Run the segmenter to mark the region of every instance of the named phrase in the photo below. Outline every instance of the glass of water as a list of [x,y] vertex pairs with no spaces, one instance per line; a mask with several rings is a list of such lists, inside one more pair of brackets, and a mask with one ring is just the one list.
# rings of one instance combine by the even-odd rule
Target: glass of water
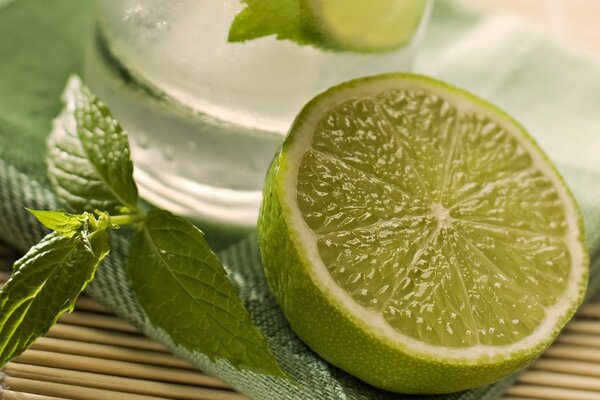
[[143,198],[156,205],[196,220],[242,233],[255,225],[266,170],[296,115],[311,98],[331,86],[349,79],[378,73],[410,70],[419,39],[425,26],[431,3],[425,2],[419,27],[405,47],[385,52],[359,52],[326,50],[269,36],[241,43],[228,43],[228,32],[234,18],[245,6],[240,0],[99,0],[97,4],[97,34],[86,63],[85,78],[88,85],[107,104],[130,135],[136,180]]

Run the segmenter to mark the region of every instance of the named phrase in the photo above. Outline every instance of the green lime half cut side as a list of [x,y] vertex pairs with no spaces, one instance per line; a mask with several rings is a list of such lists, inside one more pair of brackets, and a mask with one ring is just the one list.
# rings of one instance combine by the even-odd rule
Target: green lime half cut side
[[529,363],[553,341],[582,300],[587,280],[587,257],[580,214],[577,205],[555,169],[520,124],[487,102],[449,85],[417,75],[401,74],[361,79],[342,84],[313,99],[300,113],[270,171],[259,222],[260,244],[268,280],[292,327],[311,347],[328,360],[364,380],[382,388],[413,393],[435,393],[455,391],[490,383]]

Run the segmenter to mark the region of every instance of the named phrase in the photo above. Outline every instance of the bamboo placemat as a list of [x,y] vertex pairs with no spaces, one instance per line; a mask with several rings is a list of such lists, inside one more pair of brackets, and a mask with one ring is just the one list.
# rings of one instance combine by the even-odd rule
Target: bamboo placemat
[[[207,400],[246,400],[245,396],[238,394],[221,381],[194,369],[188,363],[169,354],[163,346],[143,336],[131,325],[115,316],[112,312],[88,297],[82,296],[72,314],[62,316],[46,337],[38,339],[30,349],[4,367],[0,382],[0,400],[55,400],[59,399],[112,400],[122,399],[143,400],[172,399]],[[570,323],[558,340],[508,391],[503,400],[600,400],[600,299],[582,308],[575,320]],[[6,281],[12,263],[18,255],[7,246],[0,243],[0,283]]]

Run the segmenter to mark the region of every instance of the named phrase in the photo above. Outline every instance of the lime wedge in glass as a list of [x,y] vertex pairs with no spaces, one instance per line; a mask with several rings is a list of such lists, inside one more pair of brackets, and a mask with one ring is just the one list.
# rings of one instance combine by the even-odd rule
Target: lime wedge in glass
[[316,97],[300,113],[268,173],[259,223],[259,241],[266,274],[274,294],[296,333],[322,357],[350,373],[380,388],[409,393],[440,393],[457,391],[493,382],[532,362],[556,337],[583,299],[587,281],[588,259],[580,211],[560,175],[524,129],[508,115],[483,100],[447,84],[418,75],[396,74],[365,78],[341,84]]
[[306,12],[311,26],[327,44],[338,49],[367,52],[391,50],[408,44],[414,35],[420,24],[427,5],[427,0],[303,0],[303,5]]

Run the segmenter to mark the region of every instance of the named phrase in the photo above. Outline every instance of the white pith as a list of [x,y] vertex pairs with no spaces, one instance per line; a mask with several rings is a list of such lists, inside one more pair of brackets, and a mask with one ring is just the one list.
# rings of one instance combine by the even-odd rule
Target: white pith
[[[479,361],[483,358],[511,359],[513,354],[546,345],[556,332],[558,322],[566,317],[580,297],[582,281],[585,277],[584,268],[585,251],[581,243],[582,236],[576,206],[560,178],[532,142],[510,121],[494,110],[476,103],[465,94],[432,83],[425,79],[385,78],[365,81],[337,89],[310,106],[294,129],[297,133],[287,150],[286,167],[281,171],[277,181],[286,183],[280,193],[284,211],[290,218],[289,225],[298,236],[297,247],[301,247],[300,253],[305,255],[311,262],[307,266],[315,284],[335,306],[346,311],[346,315],[360,324],[374,337],[403,348],[404,352],[416,355],[431,355],[437,359],[458,360],[465,362]],[[509,345],[495,346],[478,344],[470,347],[453,348],[445,346],[434,346],[401,334],[389,325],[382,315],[368,310],[355,302],[350,295],[335,283],[321,259],[316,244],[316,236],[306,224],[297,203],[296,192],[298,170],[305,151],[312,144],[312,134],[322,113],[340,101],[352,97],[373,97],[383,90],[404,89],[402,88],[421,89],[435,93],[453,104],[459,112],[476,112],[484,115],[496,122],[515,138],[530,154],[536,167],[552,180],[564,205],[568,229],[564,240],[570,250],[572,263],[567,287],[556,305],[545,308],[546,317],[534,332],[525,338]],[[435,214],[445,212],[434,207],[431,211]]]

